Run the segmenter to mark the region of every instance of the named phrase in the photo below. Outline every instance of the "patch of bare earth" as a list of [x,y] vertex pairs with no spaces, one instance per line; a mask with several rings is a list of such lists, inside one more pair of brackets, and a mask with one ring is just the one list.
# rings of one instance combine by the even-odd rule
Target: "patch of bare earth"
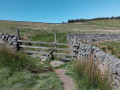
[[75,90],[74,82],[73,82],[72,78],[66,75],[65,74],[65,70],[61,69],[57,69],[55,70],[54,70],[60,78],[64,85],[64,90]]

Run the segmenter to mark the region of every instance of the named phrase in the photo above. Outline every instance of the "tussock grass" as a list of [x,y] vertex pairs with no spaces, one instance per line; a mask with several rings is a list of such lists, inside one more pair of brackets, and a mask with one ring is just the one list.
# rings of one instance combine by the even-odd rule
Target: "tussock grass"
[[73,72],[75,73],[77,86],[78,88],[82,88],[82,90],[92,90],[96,89],[103,90],[109,90],[110,88],[109,79],[108,75],[109,77],[109,74],[107,70],[104,71],[104,73],[102,73],[98,66],[99,65],[95,65],[93,60],[93,56],[91,57],[87,60],[83,60],[83,59],[78,60],[73,63]]
[[5,47],[0,48],[0,64],[1,66],[10,68],[12,70],[21,70],[25,69],[33,73],[40,73],[48,71],[53,71],[52,68],[48,63],[43,65],[41,64],[37,65],[35,65],[39,63],[35,60],[31,60],[34,58],[31,58],[24,53],[13,51],[13,50],[8,48],[4,46]]
[[26,71],[14,71],[14,72],[12,71],[8,68],[1,68],[0,66],[0,90],[63,90],[62,82],[61,82],[59,78],[56,74],[57,73],[52,72],[41,75],[39,74],[30,73]]
[[63,90],[63,86],[61,81],[58,76],[54,73],[52,68],[49,63],[50,62],[45,62],[44,64],[40,64],[40,61],[35,60],[35,57],[34,59],[27,56],[23,53],[18,52],[18,53],[6,47],[0,47],[0,90]]
[[14,51],[13,50],[8,48],[4,46],[5,47],[0,48],[0,65],[2,66],[6,66],[12,69],[22,69],[23,66],[29,63],[30,63],[30,62],[26,55],[21,53],[18,53]]

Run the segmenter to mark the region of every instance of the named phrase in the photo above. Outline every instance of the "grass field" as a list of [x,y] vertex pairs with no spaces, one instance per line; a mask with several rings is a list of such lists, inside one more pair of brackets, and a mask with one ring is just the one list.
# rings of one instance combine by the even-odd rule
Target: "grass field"
[[[41,64],[39,59],[37,58],[33,58],[28,60],[31,66],[27,67],[24,67],[23,62],[26,59],[24,58],[20,59],[22,62],[19,62],[16,66],[15,58],[12,58],[12,59],[3,55],[1,55],[5,57],[0,57],[1,62],[0,63],[0,81],[2,81],[0,84],[0,89],[3,90],[14,90],[18,89],[27,90],[63,90],[63,85],[61,81],[54,71],[53,73],[52,69],[56,69],[52,67],[51,66],[49,61],[44,63],[45,64]],[[65,24],[51,24],[47,23],[27,22],[7,21],[0,21],[0,33],[7,33],[16,34],[16,29],[19,29],[20,31],[21,38],[25,40],[41,41],[52,42],[54,41],[54,32],[58,33],[57,34],[57,42],[66,43],[67,43],[66,37],[68,33],[83,33],[81,32],[88,33],[116,33],[120,32],[120,21],[118,20],[100,20],[98,21],[91,21],[79,23]],[[120,47],[120,43],[118,42],[101,42],[97,43],[97,42],[93,44],[98,47],[99,47],[106,52],[110,53],[117,56],[119,59],[120,57],[120,53],[119,49]],[[68,71],[65,73],[73,78],[78,88],[78,90],[80,89],[79,85],[84,85],[86,82],[82,82],[83,83],[82,84],[78,84],[82,81],[76,81],[80,79],[77,75],[76,77],[77,74],[79,75],[79,72],[74,72],[72,65],[73,65],[73,62],[68,62],[61,66],[56,68],[62,68]],[[95,90],[99,87],[91,87],[90,86],[91,90]],[[82,87],[82,90],[87,90],[87,85],[86,87]],[[50,71],[46,71],[49,67],[52,70]],[[15,67],[20,67],[16,70],[14,70]],[[77,77],[79,78],[79,79],[74,78]],[[72,73],[76,73],[76,75],[74,74]],[[8,64],[11,63],[12,61],[12,64]],[[11,66],[12,68],[12,69],[10,68]],[[81,70],[81,68],[78,69]],[[79,67],[74,67],[77,68]],[[83,79],[84,80],[87,78]],[[38,71],[39,69],[39,73]]]
[[120,29],[120,20],[101,20],[97,21],[89,21],[88,23],[92,25],[95,25],[109,28],[110,29],[114,29],[112,30],[116,29]]
[[[25,22],[9,21],[0,21],[0,32],[9,33],[16,33],[15,31],[16,29],[25,30],[26,33],[30,31],[28,30],[47,30],[49,32],[53,31],[60,32],[68,32],[72,33],[79,32],[108,32],[106,31],[110,32],[109,30],[120,30],[120,21],[118,20],[100,20],[98,21],[91,21],[79,23],[65,24],[53,24],[45,23],[29,22]],[[107,30],[105,31],[100,31],[102,30]],[[114,33],[116,32],[111,32],[113,33]]]

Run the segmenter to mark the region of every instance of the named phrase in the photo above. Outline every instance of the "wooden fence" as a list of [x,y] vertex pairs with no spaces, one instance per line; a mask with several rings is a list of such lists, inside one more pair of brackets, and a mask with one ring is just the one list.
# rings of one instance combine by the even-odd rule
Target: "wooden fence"
[[[76,51],[76,49],[72,48],[71,49],[67,47],[74,47],[73,46],[72,44],[64,43],[59,43],[55,42],[57,41],[56,37],[56,33],[54,33],[54,42],[47,42],[33,41],[24,40],[20,40],[20,35],[18,29],[17,32],[19,34],[17,34],[19,38],[18,38],[17,42],[20,43],[19,46],[20,50],[24,52],[29,54],[30,56],[35,57],[43,58],[46,59],[44,58],[49,59],[51,57],[53,60],[54,56],[60,56],[64,57],[61,59],[63,60],[67,61],[65,60],[70,60],[75,59],[73,58],[77,56],[72,52]],[[66,48],[60,48],[56,46],[62,46],[60,45],[65,46],[66,46]],[[48,46],[51,45],[53,46],[51,47],[46,47]],[[65,51],[67,51],[70,53],[65,53]],[[33,49],[38,49],[37,51]],[[38,45],[33,45],[33,44],[37,44]],[[44,51],[44,50],[48,50],[49,51]],[[58,52],[58,51],[62,51],[63,52]],[[41,45],[42,43],[42,47]],[[46,46],[44,45],[48,45]],[[23,49],[25,50],[22,50]],[[30,49],[32,50],[29,50]]]
[[[20,50],[22,51],[29,54],[30,56],[34,57],[38,57],[44,59],[49,59],[51,57],[53,60],[55,56],[59,56],[64,57],[61,59],[65,61],[68,60],[73,60],[74,58],[78,58],[82,55],[84,56],[85,53],[85,56],[88,56],[92,54],[93,41],[91,38],[91,45],[83,44],[79,42],[78,44],[77,39],[77,34],[74,34],[74,37],[72,38],[69,37],[69,33],[66,40],[71,42],[67,43],[59,43],[57,42],[56,33],[54,33],[54,42],[45,42],[35,41],[21,40],[20,35],[18,29],[17,31],[17,35],[18,39],[17,42],[19,43],[18,48],[22,49]],[[66,46],[66,48],[61,48],[58,46]],[[65,53],[65,52],[69,52],[70,53]],[[37,51],[35,50],[36,48],[37,50]],[[60,52],[61,51],[63,52]]]

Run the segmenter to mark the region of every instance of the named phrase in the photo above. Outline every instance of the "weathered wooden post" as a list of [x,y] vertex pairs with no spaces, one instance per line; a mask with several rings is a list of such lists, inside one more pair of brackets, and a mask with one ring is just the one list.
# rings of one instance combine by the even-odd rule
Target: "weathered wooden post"
[[55,48],[55,52],[57,47],[56,42],[57,44],[56,35],[56,31],[54,34],[54,38]]
[[16,33],[17,31],[17,36],[18,40],[21,40],[19,30],[17,28]]
[[74,37],[74,43],[76,46],[77,42],[77,34],[75,34]]
[[[54,32],[54,39],[55,47],[54,52],[56,53],[57,49],[56,51],[57,45],[56,46],[57,41],[56,36],[56,32]],[[56,57],[57,55],[54,56]]]
[[92,37],[90,47],[90,51],[89,55],[90,57],[93,53],[93,48],[92,50],[93,46],[93,41],[95,41]]
[[70,34],[68,32],[67,37],[67,42],[71,43],[70,42]]
[[[17,40],[21,40],[19,30],[18,29],[16,30],[17,34]],[[20,46],[18,46],[23,44],[17,41],[17,44],[16,49],[19,50],[20,48]]]

